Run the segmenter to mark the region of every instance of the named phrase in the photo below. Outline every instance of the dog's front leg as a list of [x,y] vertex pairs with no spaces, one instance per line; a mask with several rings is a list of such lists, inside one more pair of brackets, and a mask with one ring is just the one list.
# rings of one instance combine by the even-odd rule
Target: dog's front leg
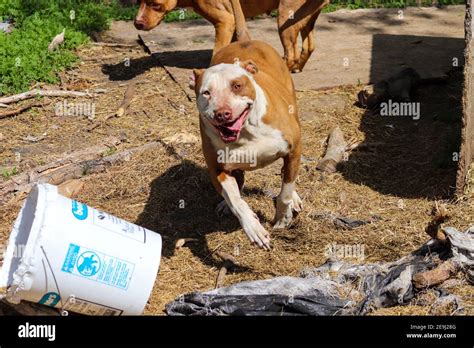
[[269,250],[270,248],[270,239],[269,234],[260,223],[256,215],[242,198],[240,194],[239,186],[235,177],[225,172],[221,172],[212,180],[218,190],[225,200],[232,213],[237,217],[244,231],[252,242],[257,244],[260,247]]
[[298,148],[284,158],[284,165],[282,170],[283,174],[282,186],[281,191],[276,200],[276,212],[274,222],[274,229],[282,229],[289,226],[293,217],[293,211],[299,212],[303,209],[302,201],[295,189],[295,184],[300,162],[301,151]]

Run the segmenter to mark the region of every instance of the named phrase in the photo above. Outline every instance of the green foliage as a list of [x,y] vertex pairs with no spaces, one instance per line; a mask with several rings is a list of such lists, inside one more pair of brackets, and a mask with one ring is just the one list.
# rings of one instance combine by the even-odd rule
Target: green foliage
[[200,15],[192,11],[184,10],[174,10],[176,11],[172,11],[166,15],[165,20],[165,22],[172,22],[189,20],[202,18]]
[[[0,20],[13,20],[15,26],[13,32],[9,34],[0,33],[0,95],[19,92],[29,89],[34,82],[54,83],[58,81],[57,72],[72,66],[78,60],[73,50],[89,40],[87,35],[94,31],[99,32],[108,28],[111,19],[129,19],[135,15],[136,8],[125,8],[119,5],[118,0],[112,1],[110,5],[106,5],[102,2],[91,0],[2,0],[0,4]],[[50,53],[47,48],[52,39],[65,28],[65,43]]]
[[0,174],[4,179],[8,179],[18,174],[18,170],[17,167],[12,167],[14,168],[2,168],[0,172]]

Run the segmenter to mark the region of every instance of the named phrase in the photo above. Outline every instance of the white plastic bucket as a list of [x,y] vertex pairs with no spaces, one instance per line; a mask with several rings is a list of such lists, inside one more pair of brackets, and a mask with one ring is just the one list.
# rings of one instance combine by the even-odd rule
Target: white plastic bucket
[[18,303],[23,300],[39,303],[49,306],[62,309],[64,314],[70,311],[92,315],[137,315],[142,314],[156,279],[160,261],[162,243],[160,235],[78,202],[69,199],[58,194],[57,187],[46,184],[39,184],[33,189],[22,208],[11,233],[0,274],[0,288],[6,289],[5,297],[9,302]]

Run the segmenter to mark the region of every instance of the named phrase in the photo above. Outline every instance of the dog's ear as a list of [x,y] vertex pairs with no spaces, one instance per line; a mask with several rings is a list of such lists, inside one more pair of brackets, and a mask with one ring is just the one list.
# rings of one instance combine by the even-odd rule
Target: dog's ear
[[203,73],[204,73],[205,69],[195,69],[194,68],[193,73],[190,77],[189,82],[189,88],[193,90],[195,90],[197,82]]
[[255,62],[254,61],[249,59],[250,60],[248,60],[241,62],[240,61],[240,66],[252,74],[254,74],[258,73],[258,68]]

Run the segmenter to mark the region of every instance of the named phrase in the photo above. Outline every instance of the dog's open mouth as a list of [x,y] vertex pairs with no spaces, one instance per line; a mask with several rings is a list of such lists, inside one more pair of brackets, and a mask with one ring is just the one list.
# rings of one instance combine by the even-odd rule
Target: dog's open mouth
[[234,142],[238,140],[240,133],[249,113],[250,107],[249,105],[242,113],[237,119],[231,122],[224,124],[214,125],[220,135],[222,140],[227,143]]

